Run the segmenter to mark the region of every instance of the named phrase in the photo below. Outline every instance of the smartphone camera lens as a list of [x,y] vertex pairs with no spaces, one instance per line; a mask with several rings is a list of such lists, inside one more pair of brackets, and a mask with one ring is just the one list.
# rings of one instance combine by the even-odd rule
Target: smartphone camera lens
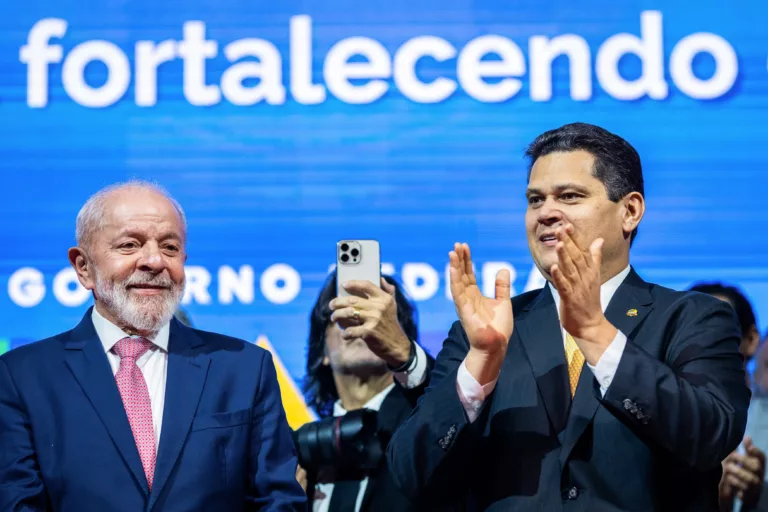
[[349,245],[345,243],[341,244],[341,250],[345,252],[348,251],[349,247]]
[[342,262],[346,262],[349,261],[349,256],[346,254],[342,254],[340,258]]
[[359,255],[359,250],[355,248],[351,250],[351,255],[355,257]]

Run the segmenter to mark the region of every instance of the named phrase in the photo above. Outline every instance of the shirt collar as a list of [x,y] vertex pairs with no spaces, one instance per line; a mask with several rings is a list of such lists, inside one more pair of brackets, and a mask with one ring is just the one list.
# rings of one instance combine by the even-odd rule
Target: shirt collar
[[[613,296],[619,287],[630,273],[631,267],[628,265],[624,270],[603,284],[600,291],[601,299],[601,305],[604,313]],[[560,315],[560,299],[559,294],[551,282],[547,282],[553,297],[558,315],[558,318]]]
[[[94,327],[105,351],[109,352],[116,343],[120,340],[131,336],[102,316],[94,306],[91,317]],[[154,345],[167,352],[169,339],[169,322],[162,327],[154,337],[147,337]]]
[[[393,383],[373,397],[365,404],[361,407],[376,411],[380,410],[382,404],[384,400],[389,393],[395,386],[394,381]],[[333,416],[343,416],[348,412],[342,407],[340,399],[334,403],[334,407]]]

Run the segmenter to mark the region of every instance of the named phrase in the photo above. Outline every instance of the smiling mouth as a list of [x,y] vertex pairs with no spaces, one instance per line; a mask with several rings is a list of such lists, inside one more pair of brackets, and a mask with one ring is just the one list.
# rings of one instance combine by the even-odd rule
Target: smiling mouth
[[166,286],[156,285],[138,284],[136,285],[129,285],[127,288],[130,290],[136,290],[140,293],[145,293],[160,292],[165,291],[170,288]]
[[539,237],[539,241],[544,245],[550,247],[554,247],[557,243],[557,239],[555,235],[553,234],[546,234]]

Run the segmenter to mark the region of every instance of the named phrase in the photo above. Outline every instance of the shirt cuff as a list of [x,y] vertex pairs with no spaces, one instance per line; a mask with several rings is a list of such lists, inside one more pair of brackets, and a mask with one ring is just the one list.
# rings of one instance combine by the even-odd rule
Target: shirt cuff
[[596,366],[587,365],[594,375],[597,380],[600,387],[601,395],[604,396],[613,380],[617,370],[627,342],[626,336],[619,330],[616,336],[600,358]]
[[495,388],[498,378],[482,386],[476,380],[469,372],[466,367],[465,361],[463,361],[460,366],[457,373],[457,390],[460,401],[467,415],[469,422],[472,423],[478,417],[487,397]]
[[427,357],[422,347],[415,343],[414,342],[415,352],[415,356],[413,361],[407,369],[401,372],[394,372],[395,379],[406,389],[413,389],[423,384],[426,379],[427,373]]

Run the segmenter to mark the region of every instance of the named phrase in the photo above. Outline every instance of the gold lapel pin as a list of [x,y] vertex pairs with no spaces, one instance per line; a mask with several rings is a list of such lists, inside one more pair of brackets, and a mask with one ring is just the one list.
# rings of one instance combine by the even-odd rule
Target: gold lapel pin
[[626,315],[630,317],[633,317],[637,316],[638,312],[637,309],[629,309],[628,311],[627,309]]

